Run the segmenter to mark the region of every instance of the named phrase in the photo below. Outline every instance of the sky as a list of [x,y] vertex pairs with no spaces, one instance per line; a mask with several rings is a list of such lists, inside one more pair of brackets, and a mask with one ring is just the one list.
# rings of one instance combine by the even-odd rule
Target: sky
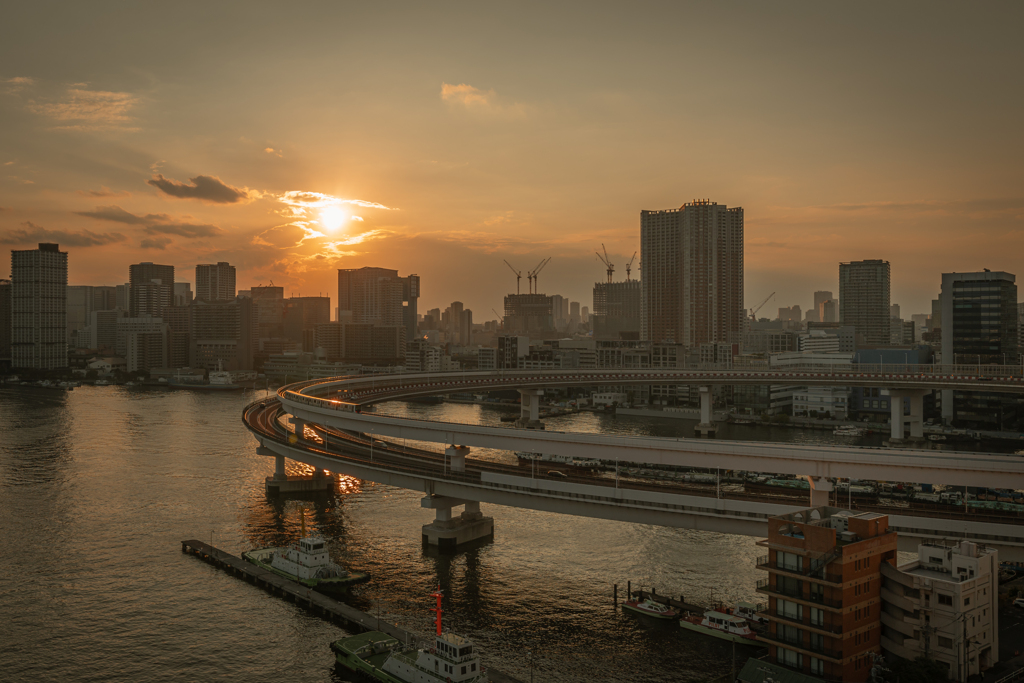
[[874,2],[466,3],[222,2],[139,3],[39,1],[6,6],[0,28],[0,249],[24,249],[52,240],[68,251],[70,284],[123,284],[131,262],[174,264],[177,280],[194,282],[194,265],[226,260],[237,267],[238,289],[272,282],[294,295],[337,295],[336,268],[385,267],[421,276],[420,311],[462,301],[479,321],[491,319],[517,283],[505,260],[524,273],[551,257],[539,278],[539,290],[591,305],[593,284],[607,277],[596,253],[606,248],[618,281],[639,244],[639,211],[673,208],[699,198],[745,209],[745,305],[753,307],[775,293],[760,314],[794,304],[809,308],[814,290],[838,290],[838,263],[879,257],[892,263],[892,296],[904,315],[929,311],[943,272],[989,269],[1024,274],[1024,106],[1022,3]]

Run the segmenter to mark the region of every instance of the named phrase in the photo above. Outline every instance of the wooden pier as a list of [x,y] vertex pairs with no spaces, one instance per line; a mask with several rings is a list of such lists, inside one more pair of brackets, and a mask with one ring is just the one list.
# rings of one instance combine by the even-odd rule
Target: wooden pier
[[[649,592],[642,589],[632,590],[630,580],[627,584],[626,600],[633,600],[642,601],[647,598],[650,598],[661,604],[671,607],[682,613],[688,612],[700,615],[702,615],[709,607],[686,602],[683,595],[677,600],[669,596],[656,593],[656,589],[652,588]],[[613,585],[613,600],[615,605],[618,606],[618,584]]]
[[[180,543],[182,552],[192,555],[236,577],[292,602],[333,623],[341,624],[349,631],[381,631],[407,644],[419,646],[429,646],[431,641],[425,640],[416,634],[361,611],[301,584],[285,578],[199,540],[185,540]],[[496,683],[520,683],[518,680],[488,668],[487,673],[490,680]]]

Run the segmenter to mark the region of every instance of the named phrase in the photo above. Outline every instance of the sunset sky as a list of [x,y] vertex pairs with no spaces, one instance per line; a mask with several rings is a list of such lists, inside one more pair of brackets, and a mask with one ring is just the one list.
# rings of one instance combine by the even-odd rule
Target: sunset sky
[[1024,275],[1023,3],[679,3],[249,3],[30,2],[6,5],[0,28],[0,249],[33,248],[39,241],[56,241],[70,253],[70,284],[123,284],[131,262],[152,261],[176,265],[179,280],[194,282],[195,263],[227,261],[238,267],[238,289],[272,281],[291,294],[337,296],[336,269],[378,265],[422,276],[420,311],[462,300],[478,322],[492,318],[516,283],[503,258],[525,272],[551,256],[539,289],[591,305],[593,283],[606,277],[595,253],[604,242],[622,280],[625,263],[639,247],[639,213],[704,198],[745,209],[746,306],[778,292],[763,312],[794,304],[809,307],[814,289],[838,290],[838,262],[881,257],[892,262],[892,299],[908,314],[928,311],[944,271],[1002,270]]

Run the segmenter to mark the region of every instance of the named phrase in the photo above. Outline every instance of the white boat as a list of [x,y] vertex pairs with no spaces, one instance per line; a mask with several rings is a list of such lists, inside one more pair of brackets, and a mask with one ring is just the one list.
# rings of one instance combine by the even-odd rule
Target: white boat
[[752,603],[740,601],[734,607],[730,609],[730,614],[755,623],[769,623],[768,619],[757,614],[763,609],[763,605],[756,605]]
[[833,430],[833,435],[846,436],[862,436],[866,434],[866,430],[862,428],[854,426],[840,426]]
[[947,440],[947,436],[940,434],[930,434],[927,438],[932,441],[938,442]]
[[623,609],[628,610],[651,617],[663,619],[677,619],[678,613],[670,608],[649,598],[647,598],[642,601],[632,600],[623,603]]
[[684,616],[680,621],[681,627],[685,629],[733,642],[744,644],[757,644],[757,637],[743,618],[713,610],[707,610],[702,617],[694,616]]

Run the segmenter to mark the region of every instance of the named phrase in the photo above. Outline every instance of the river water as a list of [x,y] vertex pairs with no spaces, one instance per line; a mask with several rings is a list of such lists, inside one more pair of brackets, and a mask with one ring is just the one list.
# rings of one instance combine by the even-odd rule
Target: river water
[[[420,529],[434,514],[420,507],[418,493],[343,477],[335,494],[308,501],[267,499],[262,488],[274,460],[255,454],[256,444],[239,419],[253,392],[225,394],[85,386],[70,392],[22,387],[0,389],[0,540],[4,557],[0,588],[0,681],[186,681],[241,680],[341,681],[328,645],[347,632],[179,551],[182,539],[200,539],[232,553],[296,540],[304,507],[308,525],[329,539],[333,559],[373,575],[352,599],[358,608],[425,635],[431,630],[428,593],[440,583],[446,595],[446,620],[453,630],[475,638],[486,665],[527,681],[699,681],[730,672],[731,645],[684,631],[674,624],[649,623],[612,608],[612,584],[650,587],[695,602],[757,600],[755,559],[760,553],[752,538],[574,517],[484,505],[484,513],[495,518],[495,542],[447,557],[422,550]],[[625,418],[585,413],[549,420],[549,429],[682,436],[692,435],[693,421]],[[392,404],[380,408],[391,413],[498,424],[501,411],[488,406]],[[833,437],[831,433],[737,426],[721,437],[876,445],[882,437]],[[473,456],[513,462],[512,454],[479,450]],[[303,473],[303,465],[290,464],[290,473]]]

